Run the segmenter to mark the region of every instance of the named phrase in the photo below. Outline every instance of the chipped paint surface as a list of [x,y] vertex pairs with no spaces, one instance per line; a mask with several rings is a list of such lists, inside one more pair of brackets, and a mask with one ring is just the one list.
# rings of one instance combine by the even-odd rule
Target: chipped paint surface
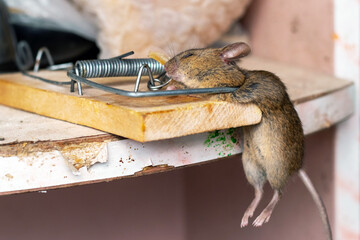
[[84,143],[67,145],[60,150],[62,156],[70,165],[76,172],[81,168],[85,167],[88,169],[96,163],[103,163],[107,161],[107,152],[106,143],[97,142],[95,143],[88,143]]
[[[174,139],[142,143],[127,139],[125,140],[113,141],[105,143],[80,143],[73,145],[66,145],[60,150],[33,153],[29,155],[20,156],[6,156],[0,157],[0,195],[17,192],[41,190],[58,186],[71,186],[75,185],[119,178],[129,176],[136,176],[168,170],[177,167],[207,161],[221,157],[218,153],[218,149],[211,146],[204,148],[204,142],[208,136],[208,132]],[[237,144],[226,150],[227,154],[241,153],[241,149]],[[230,136],[224,144],[228,144],[233,143]],[[229,130],[219,131],[219,135],[224,134]],[[100,164],[93,164],[97,162],[103,162]],[[69,168],[69,163],[74,166]]]

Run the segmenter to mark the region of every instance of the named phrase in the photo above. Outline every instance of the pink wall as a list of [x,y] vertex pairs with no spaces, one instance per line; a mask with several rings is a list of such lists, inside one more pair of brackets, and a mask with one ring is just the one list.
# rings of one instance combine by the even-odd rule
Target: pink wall
[[183,196],[182,171],[175,171],[167,173],[140,177],[111,182],[50,191],[46,194],[34,193],[0,197],[0,240],[53,240],[74,239],[79,240],[122,239],[133,240],[147,239],[151,240],[166,239],[183,240],[185,231],[184,218],[185,214]]
[[264,0],[254,0],[251,6],[248,10],[245,19],[245,23],[250,32],[253,54],[284,62],[291,63],[296,65],[331,74],[334,72],[333,63],[334,36],[333,15],[333,0],[319,0],[315,1],[309,0],[295,0],[291,1],[283,0],[274,0],[270,1]]

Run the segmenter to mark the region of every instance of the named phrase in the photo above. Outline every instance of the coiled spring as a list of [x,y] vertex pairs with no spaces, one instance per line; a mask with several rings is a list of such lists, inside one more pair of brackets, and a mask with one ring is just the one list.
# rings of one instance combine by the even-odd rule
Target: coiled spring
[[[89,60],[77,61],[75,65],[76,72],[82,77],[87,78],[111,77],[126,76],[138,76],[139,70],[144,64],[148,65],[151,70],[152,74],[158,75],[164,72],[164,66],[155,60],[150,58],[126,59],[122,59],[125,55],[127,56],[133,54],[130,52],[118,57],[109,59],[93,60]],[[143,68],[142,75],[147,72],[146,68]]]

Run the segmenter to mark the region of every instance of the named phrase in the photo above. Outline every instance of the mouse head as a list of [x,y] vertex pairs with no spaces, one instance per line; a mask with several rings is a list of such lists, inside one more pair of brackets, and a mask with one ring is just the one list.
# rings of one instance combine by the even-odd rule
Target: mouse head
[[189,88],[200,88],[226,86],[240,86],[244,80],[244,76],[236,64],[236,61],[243,57],[247,56],[251,51],[249,46],[246,43],[240,42],[228,45],[222,48],[214,48],[192,49],[183,52],[170,59],[164,66],[168,76],[174,80],[180,82]]

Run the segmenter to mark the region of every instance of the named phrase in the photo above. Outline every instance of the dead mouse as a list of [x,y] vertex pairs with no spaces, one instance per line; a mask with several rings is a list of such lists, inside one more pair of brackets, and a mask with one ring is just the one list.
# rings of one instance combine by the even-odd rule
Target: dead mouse
[[[175,56],[165,64],[165,70],[170,78],[178,82],[182,88],[240,87],[234,93],[216,95],[218,99],[239,103],[252,103],[257,105],[262,112],[262,119],[259,124],[243,127],[244,142],[242,158],[243,166],[247,180],[255,189],[255,197],[246,211],[241,222],[241,227],[248,226],[248,219],[252,217],[263,195],[263,186],[265,182],[269,182],[274,191],[273,197],[268,205],[254,221],[253,225],[258,227],[269,220],[275,206],[281,197],[283,189],[292,173],[297,172],[315,201],[326,229],[328,239],[332,239],[329,221],[325,208],[319,195],[305,172],[302,168],[304,152],[304,136],[301,121],[287,93],[285,85],[277,76],[270,72],[264,71],[251,71],[239,68],[236,61],[250,53],[250,48],[246,43],[240,42],[228,45],[223,48],[190,49]],[[171,85],[170,90],[175,88]]]

